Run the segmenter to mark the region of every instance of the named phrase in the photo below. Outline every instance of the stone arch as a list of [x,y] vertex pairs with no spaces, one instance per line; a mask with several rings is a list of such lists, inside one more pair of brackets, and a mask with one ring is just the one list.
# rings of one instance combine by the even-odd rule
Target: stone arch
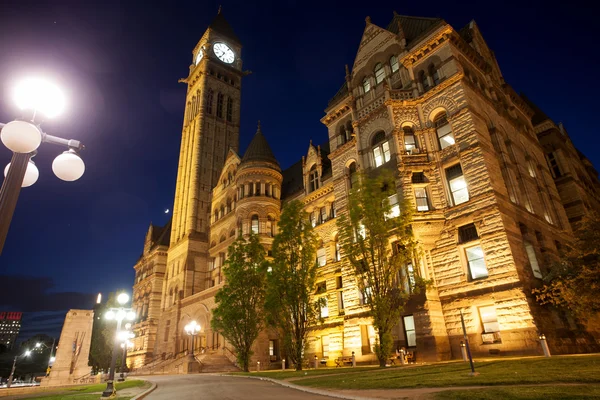
[[423,112],[427,119],[430,125],[434,119],[439,113],[443,111],[447,112],[449,117],[458,111],[458,107],[455,101],[447,96],[438,96],[433,99],[427,103],[423,110]]

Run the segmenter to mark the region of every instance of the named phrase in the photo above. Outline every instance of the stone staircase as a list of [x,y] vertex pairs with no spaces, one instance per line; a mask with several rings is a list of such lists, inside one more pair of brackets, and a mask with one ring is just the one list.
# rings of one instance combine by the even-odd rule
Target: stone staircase
[[196,358],[201,363],[201,367],[200,372],[203,373],[234,372],[240,371],[240,369],[233,364],[225,355],[219,354],[216,352],[212,352],[210,353],[201,355]]

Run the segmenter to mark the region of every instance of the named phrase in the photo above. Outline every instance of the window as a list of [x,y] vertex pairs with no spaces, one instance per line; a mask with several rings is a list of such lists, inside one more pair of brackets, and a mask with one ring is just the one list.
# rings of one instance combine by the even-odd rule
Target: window
[[259,219],[258,215],[253,215],[251,218],[251,232],[254,234],[258,234],[259,232]]
[[409,154],[413,153],[415,149],[419,148],[418,147],[414,133],[414,131],[412,127],[405,127],[403,128],[404,136],[404,143],[406,152]]
[[416,347],[416,334],[414,320],[414,315],[408,316],[403,316],[403,322],[406,340],[407,347]]
[[317,255],[318,265],[321,266],[325,266],[326,264],[326,249],[323,247],[322,247],[317,250]]
[[312,227],[315,227],[317,224],[317,215],[316,211],[312,211],[314,212],[311,212],[310,217]]
[[272,237],[275,235],[273,219],[271,216],[268,216],[267,219],[267,227],[266,225],[267,233],[270,234],[268,235]]
[[260,182],[256,182],[255,184],[254,182],[254,188],[255,190],[254,195],[256,196],[260,196],[261,192],[261,184]]
[[337,300],[338,310],[338,314],[343,314],[344,312],[344,304],[343,291],[338,291],[337,294]]
[[415,279],[414,268],[413,264],[410,262],[405,264],[401,271],[401,278],[402,288],[406,294],[412,293],[415,287]]
[[479,239],[479,238],[476,227],[473,223],[462,226],[461,225],[458,229],[459,239],[459,243],[465,243]]
[[419,75],[419,81],[421,82],[423,89],[424,92],[428,91],[430,88],[429,81],[427,76],[425,73],[425,71],[421,71]]
[[425,177],[423,172],[413,172],[412,177],[411,179],[412,183],[426,183]]
[[415,196],[417,208],[417,211],[429,211],[427,192],[425,188],[415,188]]
[[452,205],[458,205],[468,201],[469,199],[469,194],[466,181],[463,174],[462,169],[460,163],[446,169],[446,176],[450,189],[451,199]]
[[369,77],[365,77],[362,84],[363,86],[363,91],[365,94],[369,92],[371,89],[371,85]]
[[529,159],[527,163],[529,175],[533,178],[537,177],[536,176],[535,165],[532,159]]
[[384,80],[385,76],[385,70],[382,64],[380,63],[378,63],[375,67],[374,73],[375,71],[375,76],[376,84],[378,84],[382,82]]
[[223,118],[223,108],[224,96],[222,93],[218,93],[217,98],[217,117],[222,118]]
[[278,342],[276,339],[271,339],[273,340],[269,340],[269,351],[270,359],[273,361],[277,360],[279,355]]
[[494,306],[488,306],[484,307],[479,307],[479,311],[483,328],[483,333],[492,333],[500,331],[500,327],[498,322],[497,317],[496,311]]
[[395,218],[399,216],[400,216],[400,209],[398,197],[399,197],[398,194],[394,194],[388,197],[388,201],[390,206],[390,210],[385,216],[386,219]]
[[472,279],[486,278],[488,275],[488,273],[484,258],[484,254],[482,249],[480,245],[476,245],[476,246],[465,248],[465,252],[471,280]]
[[206,107],[206,111],[208,114],[212,114],[213,110],[214,93],[212,89],[209,89],[207,92]]
[[537,258],[536,253],[531,243],[527,242],[524,243],[524,244],[528,259],[534,276],[541,279],[543,277]]
[[451,145],[455,145],[455,140],[453,134],[450,124],[447,119],[447,115],[445,112],[440,114],[435,118],[434,122],[439,144],[441,150]]
[[381,131],[375,134],[371,142],[373,148],[372,152],[373,156],[374,167],[378,167],[389,161],[390,161],[390,155],[389,142],[385,141],[385,132]]
[[440,82],[440,78],[439,71],[433,66],[435,65],[430,65],[429,68],[429,74],[431,77],[433,81],[434,86],[439,84]]
[[341,259],[340,246],[340,242],[339,244],[338,240],[336,236],[335,243],[335,261],[340,261]]
[[227,102],[227,114],[226,118],[227,122],[232,122],[233,108],[233,101],[231,97],[228,97]]
[[551,152],[547,154],[547,160],[551,171],[554,178],[558,178],[562,176],[562,174],[558,161],[554,152]]
[[365,305],[369,304],[371,296],[372,296],[372,291],[370,287],[365,287],[364,290],[363,290],[359,292],[360,300],[360,305]]
[[309,193],[315,191],[319,186],[319,178],[317,169],[316,164],[311,167],[309,174]]
[[321,207],[320,211],[320,215],[321,223],[323,223],[327,221],[327,208],[325,207]]
[[350,188],[353,188],[357,182],[358,178],[356,162],[352,162],[348,168],[348,174],[349,184]]
[[330,212],[331,218],[335,218],[336,216],[336,211],[335,202],[333,202],[332,201],[331,206]]
[[392,73],[393,73],[399,70],[398,56],[394,55],[390,58],[390,65]]

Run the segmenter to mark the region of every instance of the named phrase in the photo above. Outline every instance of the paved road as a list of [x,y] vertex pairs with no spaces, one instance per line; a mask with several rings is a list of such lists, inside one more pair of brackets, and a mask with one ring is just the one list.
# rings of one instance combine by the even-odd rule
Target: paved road
[[285,387],[266,381],[254,379],[203,374],[196,375],[149,376],[142,378],[157,383],[158,388],[148,395],[144,400],[168,400],[179,399],[184,400],[191,399],[214,400],[236,400],[240,399],[247,400],[314,400],[329,400],[333,398],[303,392]]

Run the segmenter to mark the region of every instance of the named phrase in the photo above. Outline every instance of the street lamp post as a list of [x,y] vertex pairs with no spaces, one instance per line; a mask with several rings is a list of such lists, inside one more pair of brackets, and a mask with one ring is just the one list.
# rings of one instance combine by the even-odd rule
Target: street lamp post
[[121,347],[123,349],[122,356],[120,372],[120,376],[118,380],[120,382],[125,381],[124,371],[126,364],[126,360],[128,348],[133,347],[133,343],[129,340],[136,336],[129,330],[131,327],[131,323],[127,323],[125,326],[126,330],[120,333],[119,339],[122,340]]
[[191,340],[191,349],[190,358],[194,360],[194,338],[199,332],[201,328],[199,324],[195,321],[191,321],[191,322],[187,324],[184,328],[185,331],[188,336],[190,336]]
[[121,324],[124,319],[130,320],[130,321],[134,320],[136,315],[132,308],[128,308],[122,307],[129,301],[129,297],[126,293],[122,293],[117,296],[117,302],[122,306],[117,308],[110,308],[105,315],[105,318],[109,320],[115,319],[117,321],[116,334],[115,340],[113,346],[111,362],[106,390],[102,394],[102,398],[108,398],[114,395],[116,392],[114,385],[114,375],[116,364],[116,358],[119,350],[120,338]]
[[[51,361],[52,363],[54,349],[55,343],[56,338],[53,338],[53,342],[51,347],[50,348],[50,353],[47,366],[46,375],[46,377],[49,373],[50,367]],[[36,349],[41,347],[43,346],[47,348],[49,347],[44,343],[42,342],[38,342],[35,346]]]
[[11,388],[14,372],[15,372],[17,359],[22,356],[23,357],[29,356],[31,353],[31,351],[30,350],[26,350],[24,354],[15,356],[14,359],[12,367],[8,380],[7,384],[7,388]]
[[66,147],[68,150],[57,156],[52,164],[52,170],[59,179],[67,181],[73,181],[78,179],[84,174],[85,166],[78,153],[85,148],[78,140],[69,140],[46,134],[35,120],[39,113],[51,118],[59,114],[64,107],[64,97],[57,87],[44,81],[31,79],[21,82],[15,89],[15,99],[18,107],[23,111],[22,119],[17,119],[6,124],[0,122],[0,138],[2,142],[13,154],[11,161],[4,170],[5,177],[0,192],[0,255],[3,248],[18,199],[21,188],[30,186],[36,182],[39,176],[39,171],[31,159],[36,153],[41,143],[49,143]]

